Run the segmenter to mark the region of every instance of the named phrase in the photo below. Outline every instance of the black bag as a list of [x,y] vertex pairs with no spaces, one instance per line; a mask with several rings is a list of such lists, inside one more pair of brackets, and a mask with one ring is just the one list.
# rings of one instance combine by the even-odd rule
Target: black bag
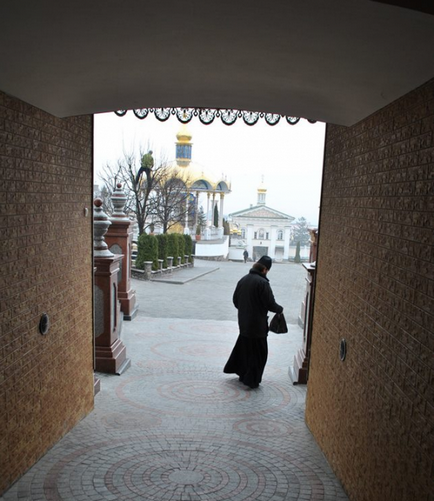
[[280,334],[286,333],[289,331],[288,330],[285,318],[283,313],[276,313],[272,319],[270,323],[269,330],[275,333]]

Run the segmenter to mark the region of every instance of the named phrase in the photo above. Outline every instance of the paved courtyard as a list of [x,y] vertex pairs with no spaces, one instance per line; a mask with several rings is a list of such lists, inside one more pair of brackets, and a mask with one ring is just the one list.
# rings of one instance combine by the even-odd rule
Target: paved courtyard
[[261,501],[308,500],[343,501],[348,499],[303,421],[306,387],[292,385],[287,373],[295,352],[301,345],[302,333],[296,322],[304,290],[305,271],[299,264],[274,264],[269,275],[277,302],[284,306],[289,328],[288,335],[269,335],[269,361],[260,387],[252,391],[240,383],[237,378],[223,374],[222,369],[237,337],[236,311],[230,301],[237,281],[250,267],[242,263],[216,263],[197,261],[195,269],[182,271],[172,278],[179,283],[133,281],[141,310],[132,322],[124,322],[122,336],[132,363],[131,368],[121,376],[101,375],[101,391],[95,399],[95,410],[58,443],[19,481],[0,500],[50,501],[67,500],[92,501],[142,500],[159,501]]

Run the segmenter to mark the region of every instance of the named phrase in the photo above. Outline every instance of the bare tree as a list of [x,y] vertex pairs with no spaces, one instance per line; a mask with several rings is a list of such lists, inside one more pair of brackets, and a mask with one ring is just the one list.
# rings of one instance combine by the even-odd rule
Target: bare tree
[[113,190],[109,189],[108,185],[104,185],[101,189],[98,196],[102,199],[103,203],[102,207],[104,212],[109,215],[113,213],[113,207],[111,197]]
[[186,219],[191,211],[191,205],[187,204],[188,190],[186,186],[188,184],[188,180],[173,172],[168,168],[159,183],[154,186],[155,203],[153,204],[155,221],[162,226],[163,234],[178,223],[184,224]]
[[[101,190],[105,195],[105,199],[110,198],[117,184],[121,183],[124,190],[127,196],[127,200],[125,206],[125,212],[129,215],[133,215],[137,222],[139,234],[142,234],[150,223],[150,216],[154,213],[155,209],[154,205],[156,201],[152,194],[154,185],[158,184],[163,173],[164,167],[162,162],[154,167],[149,160],[152,155],[152,150],[146,154],[140,153],[140,163],[137,159],[134,153],[125,153],[122,159],[118,160],[116,166],[108,165],[104,168],[101,177],[105,187]],[[111,202],[104,200],[105,209],[111,214]]]
[[176,173],[166,161],[162,160],[155,162],[151,151],[145,154],[140,151],[140,163],[133,153],[129,154],[125,153],[123,158],[119,160],[115,166],[107,165],[100,176],[104,184],[101,192],[104,210],[110,215],[112,211],[111,196],[117,184],[121,183],[127,196],[127,201],[125,205],[125,212],[134,217],[137,222],[139,235],[145,232],[146,228],[154,223],[160,224],[165,232],[176,224],[185,222],[187,206],[186,199],[188,192],[186,186],[189,180]]

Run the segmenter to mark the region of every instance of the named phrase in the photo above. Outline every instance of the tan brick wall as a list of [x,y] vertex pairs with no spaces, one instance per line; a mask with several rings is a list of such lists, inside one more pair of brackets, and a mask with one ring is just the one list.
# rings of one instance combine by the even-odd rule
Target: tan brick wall
[[[92,267],[91,258],[92,238],[91,217],[84,218],[83,209],[92,207],[92,117],[56,118],[0,92],[0,397],[0,493],[27,470],[40,456],[93,408],[92,315]],[[49,333],[43,337],[38,330],[39,318],[44,311],[50,316],[51,326]]]
[[[308,425],[353,501],[427,501],[434,498],[434,125],[434,80],[351,128],[327,126],[323,198],[321,211],[318,267],[310,374],[306,415]],[[348,354],[344,363],[339,360],[339,342],[342,337],[348,341]]]

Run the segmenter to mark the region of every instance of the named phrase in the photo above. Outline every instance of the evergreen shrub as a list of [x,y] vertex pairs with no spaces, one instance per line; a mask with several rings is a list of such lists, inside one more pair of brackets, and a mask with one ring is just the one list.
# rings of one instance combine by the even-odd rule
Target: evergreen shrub
[[178,250],[179,254],[178,254],[181,258],[181,263],[184,264],[185,262],[185,244],[184,235],[180,234],[175,234],[177,235],[178,245]]
[[295,255],[294,260],[295,263],[299,263],[301,262],[300,249],[301,245],[300,241],[298,241],[296,247],[296,251]]
[[218,225],[219,218],[219,214],[218,210],[217,205],[215,205],[214,210],[213,218],[214,222],[214,225],[217,229]]
[[152,267],[153,270],[158,270],[158,245],[157,238],[153,235],[149,235],[144,233],[139,237],[138,244],[138,252],[135,264],[137,268],[144,269],[144,261],[152,261],[153,264]]
[[177,233],[172,233],[167,235],[168,239],[168,244],[167,255],[173,257],[174,261],[173,260],[173,265],[177,265],[179,263],[178,262],[179,251]]
[[168,235],[166,234],[160,234],[156,236],[158,244],[158,257],[159,259],[163,259],[163,268],[167,268],[168,244],[169,245],[168,239]]
[[190,235],[184,235],[184,241],[185,255],[188,255],[189,257],[190,258],[192,254],[192,250],[193,244],[192,239]]

